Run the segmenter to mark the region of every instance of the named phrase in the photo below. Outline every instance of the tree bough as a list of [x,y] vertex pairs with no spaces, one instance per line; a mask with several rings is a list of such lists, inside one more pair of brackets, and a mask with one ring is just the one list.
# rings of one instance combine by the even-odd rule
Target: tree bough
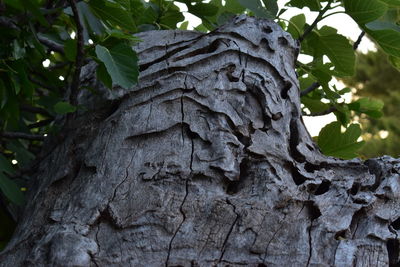
[[66,138],[44,159],[37,172],[23,216],[12,240],[0,256],[1,266],[210,266],[385,266],[399,263],[399,244],[397,232],[400,228],[399,178],[400,160],[387,157],[364,161],[358,159],[346,161],[324,156],[313,142],[302,122],[300,108],[300,91],[294,67],[299,45],[274,22],[239,15],[227,24],[208,34],[189,31],[154,31],[137,34],[143,40],[136,47],[140,60],[140,82],[129,91],[118,87],[110,92],[94,79],[95,63],[90,63],[82,68],[81,84],[96,87],[102,97],[81,92],[77,100],[89,108],[90,112],[79,114],[66,128]]

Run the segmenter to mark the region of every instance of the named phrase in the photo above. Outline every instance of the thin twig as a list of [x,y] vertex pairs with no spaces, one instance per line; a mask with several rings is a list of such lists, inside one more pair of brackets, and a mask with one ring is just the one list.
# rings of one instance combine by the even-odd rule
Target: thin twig
[[82,26],[79,14],[76,4],[76,0],[68,0],[72,9],[77,30],[77,52],[75,65],[75,69],[72,82],[71,81],[70,90],[70,103],[73,105],[77,105],[77,98],[80,82],[80,76],[81,70],[84,60],[84,45],[83,30],[83,26]]
[[320,116],[329,114],[338,110],[337,109],[335,106],[332,106],[326,110],[319,112],[312,113],[308,114],[303,114],[303,116]]
[[31,75],[28,76],[28,77],[30,81],[40,86],[41,87],[50,91],[54,91],[56,90],[55,88],[48,85],[37,79]]
[[318,88],[321,85],[317,82],[312,83],[307,89],[306,89],[300,92],[300,96],[302,97],[302,96],[306,95],[311,92]]
[[51,50],[59,53],[64,55],[65,53],[63,46],[56,43],[46,38],[41,36],[37,36],[38,40],[44,45],[46,46]]
[[30,129],[42,127],[47,125],[51,123],[52,121],[53,123],[53,119],[48,119],[44,120],[34,123],[28,125],[29,130]]
[[304,31],[303,35],[300,36],[298,40],[300,41],[298,42],[302,42],[307,35],[314,29],[317,24],[322,18],[325,12],[326,12],[330,9],[330,5],[332,1],[333,0],[329,0],[325,8],[321,10],[316,18],[312,24]]
[[17,30],[18,30],[18,28],[14,21],[12,19],[5,17],[1,16],[0,19],[0,26],[1,26],[12,29]]
[[46,138],[43,135],[31,134],[19,132],[0,132],[0,136],[5,138],[14,139],[20,139],[33,140],[42,141]]
[[21,110],[24,111],[40,114],[46,116],[50,118],[54,118],[48,111],[42,108],[30,106],[29,105],[21,104],[20,107]]
[[365,33],[365,31],[362,31],[358,37],[356,41],[353,45],[353,49],[356,50],[357,50],[357,49],[361,42],[363,37],[364,37]]

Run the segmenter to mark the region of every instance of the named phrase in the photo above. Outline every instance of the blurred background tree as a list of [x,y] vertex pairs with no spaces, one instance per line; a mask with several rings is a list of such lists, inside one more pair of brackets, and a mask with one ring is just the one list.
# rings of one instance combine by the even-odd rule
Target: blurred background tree
[[355,75],[343,78],[343,81],[347,86],[355,88],[354,98],[368,97],[381,100],[384,104],[383,112],[384,114],[381,118],[377,119],[361,114],[357,117],[362,126],[363,133],[362,137],[366,141],[366,145],[359,150],[359,154],[366,158],[389,155],[397,158],[400,154],[400,114],[399,110],[400,96],[400,72],[393,66],[384,52],[378,49],[376,52],[371,51],[367,54],[357,53],[357,59]]

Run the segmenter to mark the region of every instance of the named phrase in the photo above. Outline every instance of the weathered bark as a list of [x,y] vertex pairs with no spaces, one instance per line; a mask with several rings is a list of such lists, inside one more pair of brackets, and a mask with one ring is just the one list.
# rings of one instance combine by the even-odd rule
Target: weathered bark
[[1,266],[178,266],[240,266],[385,266],[399,261],[399,246],[397,231],[400,227],[399,183],[400,161],[387,157],[377,159],[345,161],[323,156],[312,141],[301,120],[298,81],[293,67],[298,48],[293,39],[273,22],[241,16],[210,34],[184,31],[147,32],[139,35],[143,41],[136,47],[140,57],[141,75],[139,84],[129,92],[118,87],[109,92],[93,79],[93,64],[85,66],[84,83],[95,85],[107,100],[102,102],[90,97],[81,96],[81,100],[95,110],[80,115],[62,142],[43,160],[30,193],[26,210],[12,241],[0,257]]

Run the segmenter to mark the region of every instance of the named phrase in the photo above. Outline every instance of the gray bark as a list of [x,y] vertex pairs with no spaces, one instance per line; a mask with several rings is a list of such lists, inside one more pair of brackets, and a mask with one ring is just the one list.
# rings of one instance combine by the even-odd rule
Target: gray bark
[[323,156],[310,137],[301,121],[299,87],[294,68],[298,47],[295,41],[274,22],[241,16],[209,34],[186,31],[147,32],[139,34],[142,41],[135,47],[139,54],[141,71],[139,84],[130,91],[119,88],[107,92],[94,78],[94,64],[86,65],[82,79],[84,84],[95,86],[103,96],[81,94],[80,101],[92,109],[78,117],[55,147],[47,143],[48,151],[39,168],[23,216],[12,240],[0,257],[1,266],[292,266],[385,266],[398,264],[399,258],[398,231],[400,227],[399,178],[400,160],[387,157],[362,161],[358,159],[347,161]]

